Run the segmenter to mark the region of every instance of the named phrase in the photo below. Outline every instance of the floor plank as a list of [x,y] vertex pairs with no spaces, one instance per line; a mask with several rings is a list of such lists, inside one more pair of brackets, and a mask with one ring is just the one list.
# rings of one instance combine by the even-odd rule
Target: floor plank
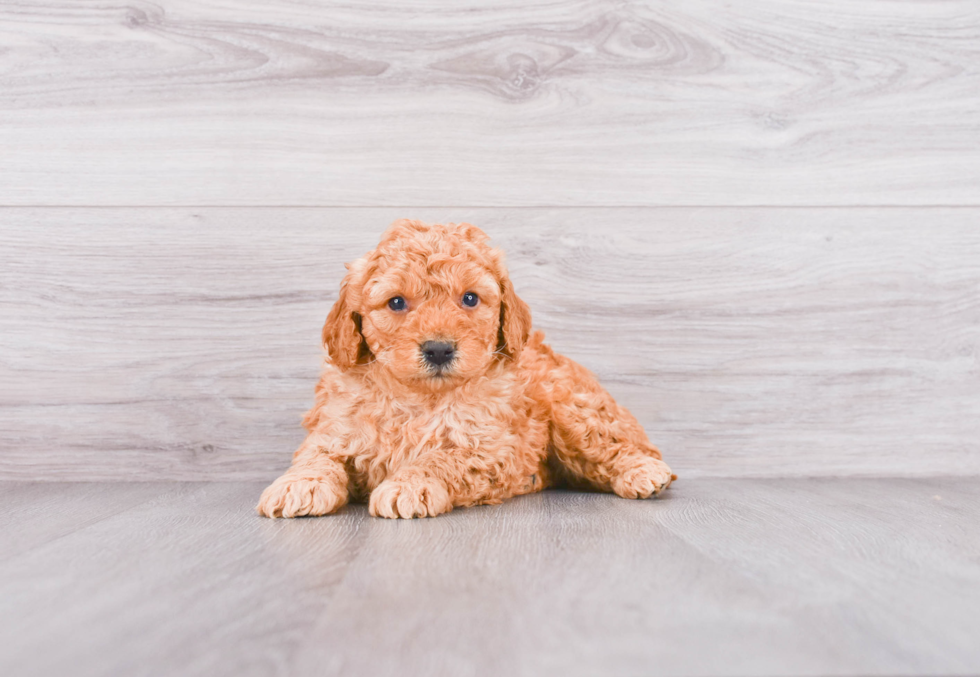
[[302,438],[299,418],[310,404],[320,361],[320,329],[348,261],[370,249],[385,226],[398,216],[477,222],[506,250],[515,285],[553,346],[594,370],[615,396],[635,413],[681,476],[980,474],[980,362],[980,210],[968,209],[734,209],[396,209],[0,209],[0,477],[10,479],[272,479]]
[[518,3],[373,0],[369,2],[166,0],[120,4],[41,0],[0,5],[0,205],[443,205],[542,206],[978,204],[980,116],[980,16],[974,0],[916,3],[872,0],[640,3],[533,0]]
[[[890,479],[704,479],[678,482],[662,499],[636,503],[608,495],[552,492],[421,521],[393,522],[369,518],[363,506],[351,506],[335,517],[289,521],[261,520],[250,511],[262,486],[254,483],[153,485],[155,496],[135,506],[130,501],[131,484],[93,485],[86,491],[59,482],[0,486],[0,514],[27,507],[25,514],[47,515],[54,495],[64,497],[64,511],[119,511],[0,563],[0,668],[6,674],[147,675],[316,674],[379,675],[580,675],[605,674],[722,675],[876,675],[975,674],[980,668],[980,653],[973,630],[980,621],[980,535],[974,527],[980,506],[974,478]],[[0,538],[31,528],[30,517],[4,520]]]
[[71,534],[87,526],[109,518],[155,498],[170,485],[126,482],[110,488],[111,500],[103,500],[106,489],[103,485],[88,483],[61,483],[47,490],[31,483],[7,484],[0,486],[4,494],[0,503],[0,519],[5,526],[0,538],[0,563],[30,550]]

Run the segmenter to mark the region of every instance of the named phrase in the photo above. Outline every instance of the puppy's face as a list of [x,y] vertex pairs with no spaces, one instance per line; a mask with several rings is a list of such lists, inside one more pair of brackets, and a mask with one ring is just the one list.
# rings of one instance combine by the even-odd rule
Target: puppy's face
[[525,304],[514,294],[499,252],[486,246],[486,234],[470,224],[431,226],[414,221],[398,221],[387,231],[377,249],[350,265],[339,298],[324,327],[324,339],[335,365],[345,370],[359,366],[385,370],[396,379],[423,389],[441,389],[484,374],[495,360],[512,358],[519,353],[530,329],[530,314]]
[[398,379],[404,381],[421,381],[469,378],[485,373],[497,348],[497,333],[500,305],[499,284],[490,271],[472,260],[432,255],[425,261],[413,257],[381,255],[376,274],[365,284],[362,299],[362,334],[374,358]]

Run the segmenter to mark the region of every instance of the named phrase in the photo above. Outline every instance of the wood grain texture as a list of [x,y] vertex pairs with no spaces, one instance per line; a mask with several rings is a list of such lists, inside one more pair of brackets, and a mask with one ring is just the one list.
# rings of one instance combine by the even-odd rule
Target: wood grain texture
[[310,404],[320,362],[319,332],[347,262],[369,250],[389,221],[402,216],[478,223],[507,251],[513,281],[553,346],[595,371],[610,391],[633,411],[682,477],[712,476],[980,474],[980,209],[419,209],[10,209],[0,213],[0,477],[27,479],[272,479],[302,438],[299,418]]
[[[12,675],[341,675],[667,675],[972,675],[980,671],[980,652],[975,629],[980,623],[980,534],[975,527],[980,504],[974,478],[897,479],[702,479],[677,482],[660,500],[630,501],[607,495],[547,492],[495,506],[458,510],[436,519],[394,522],[370,518],[360,505],[328,518],[270,521],[252,514],[260,483],[67,485],[56,483],[0,486],[0,514],[18,516],[0,523],[0,549],[47,524],[53,499],[68,513],[116,513],[0,562],[0,672]],[[148,500],[134,505],[130,493],[141,486]]]
[[180,0],[116,3],[33,1],[0,4],[0,205],[749,205],[980,204],[980,8],[974,0],[919,2],[869,0],[647,3],[559,1],[486,2],[373,0],[369,2]]
[[151,485],[136,483],[121,483],[111,490],[111,500],[106,500],[105,486],[89,483],[60,484],[55,492],[27,483],[3,483],[0,487],[0,522],[11,527],[0,533],[0,562],[6,561],[32,549],[42,546],[151,500],[168,489],[167,485]]

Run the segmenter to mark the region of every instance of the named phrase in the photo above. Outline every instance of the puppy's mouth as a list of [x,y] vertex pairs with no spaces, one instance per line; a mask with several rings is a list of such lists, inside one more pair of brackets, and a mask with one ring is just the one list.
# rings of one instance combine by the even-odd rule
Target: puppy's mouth
[[453,368],[455,361],[441,365],[437,365],[425,364],[424,369],[424,374],[426,378],[430,378],[438,380],[443,380],[455,375],[455,371]]

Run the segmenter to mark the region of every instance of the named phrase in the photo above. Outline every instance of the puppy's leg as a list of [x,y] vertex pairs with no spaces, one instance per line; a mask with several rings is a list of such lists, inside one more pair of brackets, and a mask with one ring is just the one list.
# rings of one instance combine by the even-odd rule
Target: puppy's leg
[[552,362],[544,384],[546,396],[550,401],[553,423],[551,441],[552,454],[566,472],[573,478],[605,491],[611,491],[625,498],[647,498],[662,491],[676,478],[661,458],[661,454],[649,441],[644,430],[630,412],[616,403],[588,371],[573,361],[558,355],[550,355]]
[[422,463],[402,468],[380,484],[371,492],[369,500],[369,513],[375,517],[396,518],[432,517],[452,510],[453,502],[445,469],[437,469]]
[[[453,507],[497,503],[512,496],[541,490],[547,483],[546,470],[543,457],[521,452],[528,449],[526,441],[518,438],[513,432],[502,431],[494,437],[495,444],[488,443],[477,449],[460,449],[434,446],[420,451],[411,462],[400,467],[370,492],[369,510],[372,515],[389,518],[431,517],[450,511]],[[540,445],[543,451],[545,430],[542,425]]]
[[258,514],[273,518],[324,515],[334,512],[348,502],[348,475],[342,463],[328,455],[323,449],[323,435],[312,432],[294,454],[292,465],[285,473],[264,490],[256,507]]

